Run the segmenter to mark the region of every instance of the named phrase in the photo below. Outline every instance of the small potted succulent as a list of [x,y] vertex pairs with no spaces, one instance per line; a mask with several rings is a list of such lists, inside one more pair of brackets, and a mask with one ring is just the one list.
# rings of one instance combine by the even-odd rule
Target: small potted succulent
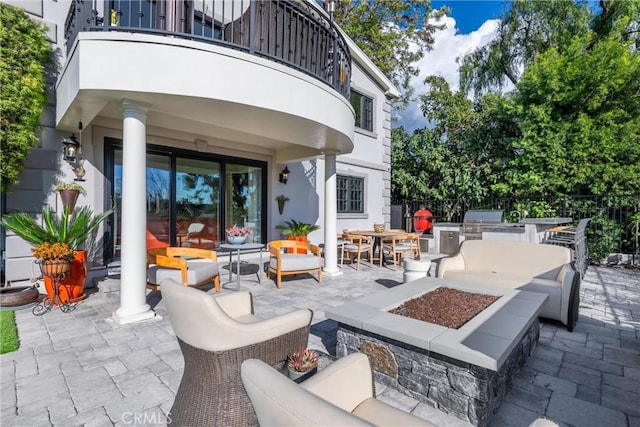
[[298,383],[303,381],[317,372],[318,360],[319,356],[317,352],[305,348],[289,356],[287,362],[288,374],[291,379]]
[[227,228],[225,231],[227,239],[230,244],[244,244],[248,236],[253,234],[253,229],[246,227],[241,227],[235,224],[231,228]]

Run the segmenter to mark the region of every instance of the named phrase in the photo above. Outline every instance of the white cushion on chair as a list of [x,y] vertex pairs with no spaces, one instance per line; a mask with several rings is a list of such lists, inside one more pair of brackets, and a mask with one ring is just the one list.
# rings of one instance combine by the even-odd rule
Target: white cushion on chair
[[[282,260],[281,271],[290,271],[307,270],[320,268],[321,264],[321,258],[315,255],[305,254],[291,254],[287,253],[282,255]],[[271,257],[270,262],[270,267],[277,270],[277,259]]]
[[[192,259],[187,261],[187,285],[194,285],[214,276],[218,275],[218,264],[210,260],[202,259]],[[160,267],[156,265],[151,265],[148,270],[148,275],[150,283],[158,284],[165,279],[171,279],[181,283],[181,273],[180,269]]]

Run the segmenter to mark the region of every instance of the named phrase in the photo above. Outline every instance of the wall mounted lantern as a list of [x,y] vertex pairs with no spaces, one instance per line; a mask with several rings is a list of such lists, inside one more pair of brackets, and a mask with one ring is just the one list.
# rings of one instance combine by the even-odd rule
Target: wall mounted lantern
[[289,171],[287,166],[285,165],[284,169],[280,172],[279,177],[279,182],[284,184],[286,185],[290,171]]
[[84,176],[86,172],[83,166],[84,161],[80,156],[82,153],[82,135],[83,125],[81,121],[78,124],[80,141],[77,140],[74,133],[69,138],[65,138],[61,141],[63,145],[63,154],[64,160],[68,162],[76,176],[75,181],[84,181]]
[[80,145],[76,138],[74,133],[71,136],[62,140],[62,144],[64,145],[63,151],[64,155],[64,159],[71,164],[75,164],[77,160],[78,150]]

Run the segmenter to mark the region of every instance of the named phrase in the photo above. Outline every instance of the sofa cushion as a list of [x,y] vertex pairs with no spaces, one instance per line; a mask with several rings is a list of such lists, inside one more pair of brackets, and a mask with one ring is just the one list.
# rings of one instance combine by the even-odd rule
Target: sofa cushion
[[540,316],[546,318],[557,319],[560,312],[562,299],[562,290],[561,283],[555,280],[535,278],[510,274],[503,274],[491,272],[487,272],[460,270],[452,270],[445,273],[443,278],[464,284],[469,284],[506,289],[514,289],[549,294],[549,298],[545,303],[541,309]]
[[[321,258],[315,255],[305,254],[288,254],[282,254],[281,271],[289,271],[308,270],[321,268]],[[270,267],[275,270],[277,270],[277,259],[272,257],[270,260]]]
[[463,243],[460,248],[460,253],[464,259],[465,269],[471,271],[491,273],[495,272],[526,277],[533,277],[544,279],[557,280],[563,265],[572,261],[572,254],[570,249],[561,246],[511,241],[470,240]]
[[[192,259],[187,261],[187,285],[194,285],[218,275],[218,264],[210,260],[202,259]],[[156,265],[151,265],[148,270],[149,283],[158,284],[166,279],[171,279],[180,283],[182,282],[180,269],[160,267]]]

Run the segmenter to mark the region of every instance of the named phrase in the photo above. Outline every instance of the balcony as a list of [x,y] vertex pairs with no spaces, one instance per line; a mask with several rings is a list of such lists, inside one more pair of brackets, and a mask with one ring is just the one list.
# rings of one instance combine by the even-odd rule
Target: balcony
[[[252,144],[257,142],[280,151],[288,145],[297,145],[298,157],[302,158],[319,150],[352,151],[353,127],[349,95],[351,75],[351,59],[346,40],[327,15],[310,2],[287,0],[123,0],[117,1],[73,0],[65,24],[67,59],[58,83],[57,123],[59,128],[72,130],[79,119],[87,123],[99,117],[118,119],[117,102],[124,99],[152,106],[149,115],[150,124],[172,125],[172,129]],[[267,123],[277,124],[266,130]],[[276,160],[287,160],[280,155]]]

